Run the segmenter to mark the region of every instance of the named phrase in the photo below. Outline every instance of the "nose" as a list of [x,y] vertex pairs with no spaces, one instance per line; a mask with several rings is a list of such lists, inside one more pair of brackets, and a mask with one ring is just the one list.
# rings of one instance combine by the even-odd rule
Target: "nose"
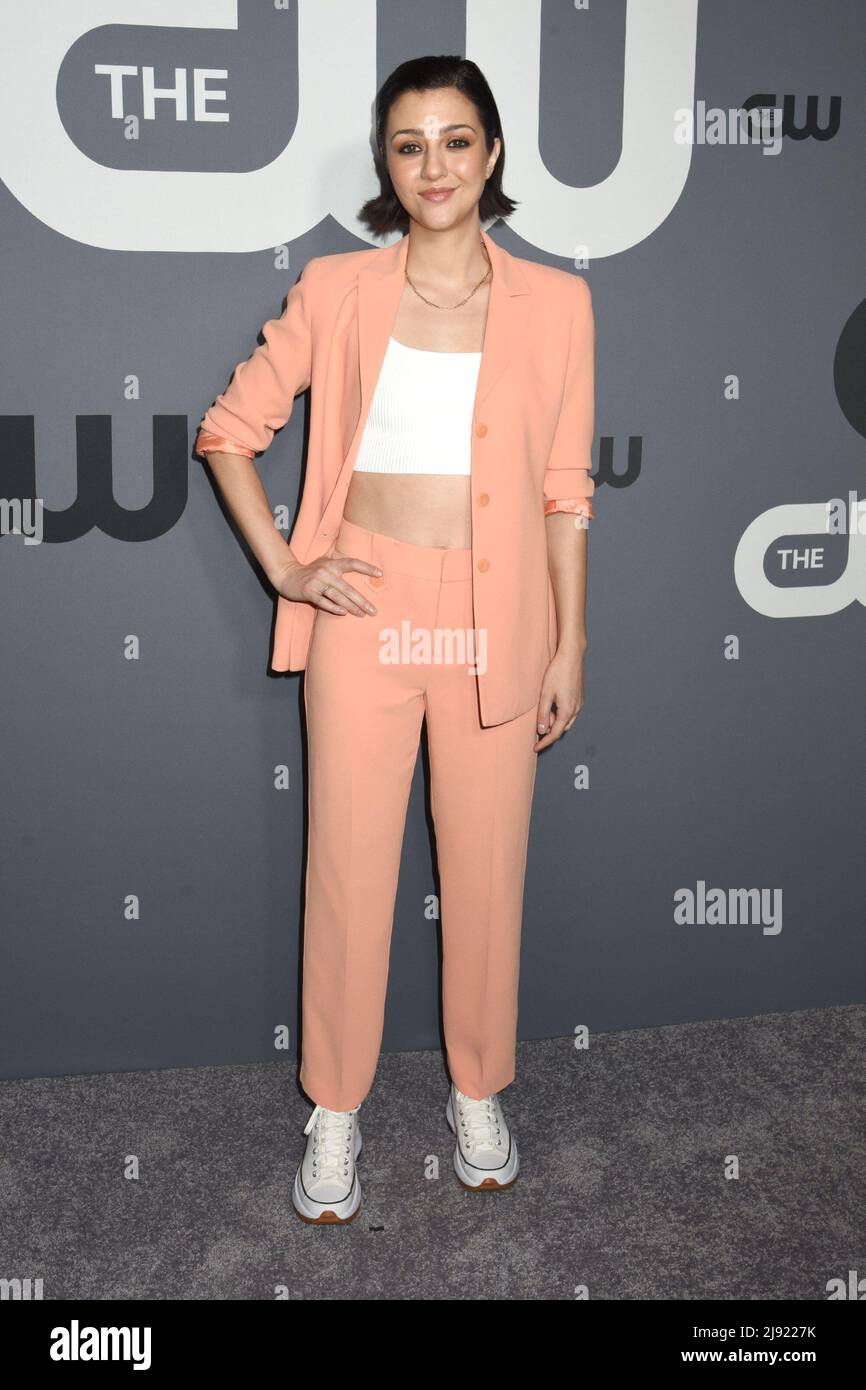
[[429,142],[422,164],[422,176],[428,183],[433,184],[445,174],[445,163],[437,142]]

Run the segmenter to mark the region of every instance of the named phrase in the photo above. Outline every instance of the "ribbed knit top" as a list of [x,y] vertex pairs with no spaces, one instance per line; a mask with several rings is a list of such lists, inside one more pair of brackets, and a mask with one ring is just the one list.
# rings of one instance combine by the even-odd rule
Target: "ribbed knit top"
[[472,418],[482,353],[443,352],[411,348],[390,336],[353,471],[399,474],[429,474],[470,475]]

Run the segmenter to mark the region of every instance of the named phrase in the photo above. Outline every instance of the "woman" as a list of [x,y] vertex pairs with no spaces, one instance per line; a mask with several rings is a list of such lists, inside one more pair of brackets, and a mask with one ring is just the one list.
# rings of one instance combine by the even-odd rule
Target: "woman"
[[[479,68],[463,57],[429,57],[403,63],[383,85],[376,102],[376,164],[382,190],[360,212],[371,232],[405,232],[395,244],[311,260],[258,347],[202,420],[195,450],[206,455],[228,505],[279,595],[272,665],[276,670],[303,669],[310,767],[300,1082],[314,1103],[292,1197],[298,1215],[310,1222],[345,1222],[359,1211],[360,1106],[373,1081],[382,1037],[392,922],[406,810],[423,718],[427,723],[443,932],[443,1015],[451,1083],[445,1115],[456,1136],[454,1171],[470,1190],[509,1187],[518,1175],[517,1149],[497,1094],[514,1079],[524,869],[537,754],[570,728],[583,703],[587,523],[591,519],[594,327],[590,295],[582,278],[507,254],[480,227],[516,207],[502,192],[504,145],[496,104]],[[293,398],[312,383],[310,442],[301,507],[288,545],[278,533],[253,459],[290,416]]]

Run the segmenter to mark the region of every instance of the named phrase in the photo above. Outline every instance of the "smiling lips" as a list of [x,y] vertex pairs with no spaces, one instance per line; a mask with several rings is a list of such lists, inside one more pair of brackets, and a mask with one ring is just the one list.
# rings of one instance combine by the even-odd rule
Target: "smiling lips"
[[442,188],[435,188],[422,192],[421,196],[432,202],[444,202],[455,190],[451,188],[440,187]]

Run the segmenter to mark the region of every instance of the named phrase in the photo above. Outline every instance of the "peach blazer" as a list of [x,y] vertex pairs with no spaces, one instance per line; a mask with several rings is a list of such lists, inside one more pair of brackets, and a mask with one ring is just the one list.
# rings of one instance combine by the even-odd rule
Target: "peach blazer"
[[[594,427],[594,323],[590,291],[585,280],[568,272],[511,255],[481,230],[492,268],[487,318],[473,414],[470,477],[474,623],[487,634],[487,670],[477,674],[481,723],[487,727],[514,719],[537,703],[544,670],[556,648],[556,611],[548,565],[545,514],[559,509],[592,517],[591,447]],[[388,245],[310,259],[288,296],[284,313],[263,325],[264,344],[236,367],[231,382],[202,418],[194,447],[199,456],[213,449],[250,456],[266,450],[291,413],[295,396],[311,386],[311,413],[307,462],[299,513],[288,543],[301,564],[326,554],[337,536],[357,452],[403,289],[409,237]],[[276,671],[304,670],[317,608],[278,597],[271,666]]]

